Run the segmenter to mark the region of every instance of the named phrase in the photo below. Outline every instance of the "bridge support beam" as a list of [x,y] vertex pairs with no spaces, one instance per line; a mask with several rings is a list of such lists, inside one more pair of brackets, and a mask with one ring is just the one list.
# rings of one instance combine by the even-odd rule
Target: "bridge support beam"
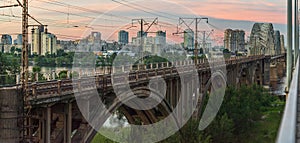
[[270,65],[271,63],[269,58],[267,58],[264,60],[263,67],[263,77],[264,75],[263,84],[265,86],[269,86],[270,84]]
[[71,141],[72,127],[72,103],[67,103],[65,106],[64,124],[64,143],[71,143],[72,139]]
[[46,141],[46,143],[51,143],[51,107],[47,107],[46,112],[46,129],[45,127],[46,131],[45,133],[46,133],[45,137]]
[[17,88],[1,88],[0,91],[0,138],[0,142],[3,143],[15,143],[20,141],[20,131],[21,127],[18,123],[18,113],[20,113],[22,108],[19,108],[20,105],[23,97],[18,94],[20,91],[19,92]]

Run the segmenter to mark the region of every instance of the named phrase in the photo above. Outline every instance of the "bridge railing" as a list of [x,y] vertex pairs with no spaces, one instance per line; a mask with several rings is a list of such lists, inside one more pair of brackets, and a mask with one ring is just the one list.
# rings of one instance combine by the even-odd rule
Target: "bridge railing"
[[[168,76],[177,75],[179,71],[181,73],[194,69],[195,64],[191,61],[181,61],[173,63],[168,63],[160,64],[164,67],[160,68],[154,68],[146,69],[140,68],[140,70],[132,70],[125,73],[121,72],[117,72],[112,74],[101,74],[89,76],[79,76],[78,78],[72,79],[56,80],[45,82],[35,82],[30,84],[29,88],[30,92],[30,96],[34,98],[42,98],[52,96],[58,96],[66,94],[73,92],[78,92],[86,90],[97,87],[98,88],[103,88],[107,87],[112,86],[112,83],[117,84],[122,84],[126,79],[130,82],[135,82],[144,80],[148,80],[152,77],[159,76]],[[250,62],[256,60],[260,60],[266,57],[263,56],[256,56],[252,57],[244,58],[239,58],[226,60],[226,64],[233,65],[240,63]],[[202,64],[197,64],[196,67],[198,69],[207,69],[213,65],[224,65],[224,62],[217,60],[213,60],[213,62],[208,62],[203,60],[199,62]]]
[[299,58],[298,58],[295,70],[294,71],[292,78],[293,77],[289,90],[289,93],[287,99],[283,117],[281,123],[277,138],[277,143],[295,143],[296,141],[296,137],[297,131],[296,133],[297,115],[297,103],[299,83],[298,84],[299,78]]

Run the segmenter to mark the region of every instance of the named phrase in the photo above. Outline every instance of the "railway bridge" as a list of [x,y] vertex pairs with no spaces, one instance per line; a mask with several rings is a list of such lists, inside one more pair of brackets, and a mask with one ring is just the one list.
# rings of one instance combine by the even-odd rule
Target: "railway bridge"
[[[127,120],[129,124],[142,125],[149,125],[154,123],[158,123],[169,117],[173,123],[168,123],[180,128],[189,119],[189,115],[194,118],[198,118],[202,109],[205,94],[211,94],[213,90],[218,90],[229,85],[237,87],[244,85],[256,84],[269,86],[270,80],[274,80],[285,71],[285,55],[280,55],[276,56],[258,56],[230,59],[225,61],[213,60],[201,60],[196,63],[192,61],[181,61],[169,63],[162,63],[147,65],[142,65],[115,67],[110,67],[110,73],[100,73],[94,70],[89,73],[81,73],[75,79],[53,80],[45,82],[36,82],[30,83],[26,96],[23,96],[20,85],[16,85],[11,87],[0,88],[0,142],[16,142],[22,137],[20,132],[25,131],[31,136],[26,139],[32,142],[49,143],[56,142],[75,143],[90,142],[96,134],[96,130],[100,129],[114,112],[121,113]],[[215,74],[220,68],[225,68],[227,72],[219,74]],[[22,122],[25,114],[29,120],[25,123]],[[23,97],[26,98],[27,103],[23,103]],[[212,85],[214,80],[217,85]],[[19,105],[28,105],[24,107]],[[22,112],[25,107],[25,113]],[[215,67],[213,71],[211,67]]]

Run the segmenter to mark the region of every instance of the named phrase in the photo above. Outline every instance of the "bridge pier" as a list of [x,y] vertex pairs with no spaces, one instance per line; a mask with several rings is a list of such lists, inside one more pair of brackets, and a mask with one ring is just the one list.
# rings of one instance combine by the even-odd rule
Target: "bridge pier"
[[266,57],[268,58],[265,58],[263,62],[264,62],[263,65],[263,85],[265,86],[269,86],[270,84],[270,63],[271,65],[270,57]]
[[45,137],[46,141],[45,142],[47,143],[51,143],[51,107],[47,107],[46,110],[46,121],[45,134],[46,132]]
[[64,121],[64,143],[71,143],[72,139],[71,141],[72,127],[72,103],[66,103],[65,106]]
[[0,88],[0,142],[3,143],[15,143],[20,142],[21,132],[21,128],[22,120],[20,120],[19,116],[21,112],[23,109],[20,105],[22,105],[22,96],[18,93],[22,90],[15,88],[17,87],[11,87],[7,88]]
[[271,65],[270,68],[270,82],[276,82],[280,79],[278,77],[280,76],[278,75],[280,71],[279,70],[276,65]]

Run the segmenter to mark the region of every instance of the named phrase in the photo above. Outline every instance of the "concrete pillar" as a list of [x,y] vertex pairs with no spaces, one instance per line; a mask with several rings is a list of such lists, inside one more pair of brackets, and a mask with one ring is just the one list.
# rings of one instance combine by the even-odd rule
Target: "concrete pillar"
[[0,88],[0,138],[0,143],[18,143],[20,140],[21,135],[19,131],[20,131],[20,127],[18,125],[18,120],[20,119],[21,115],[21,110],[24,108],[19,108],[22,103],[22,99],[23,100],[21,95],[19,95],[20,91],[14,87],[7,87],[3,88]]
[[176,97],[172,94],[174,94],[174,91],[173,91],[175,87],[173,85],[173,80],[172,78],[169,82],[168,86],[171,88],[169,88],[170,92],[169,90],[170,102],[170,104],[172,108],[173,110],[174,108],[174,97]]
[[42,132],[43,134],[42,128],[43,130],[43,122],[40,118],[39,122],[38,133],[38,139],[40,142],[41,143],[43,142],[42,137],[43,137]]
[[40,121],[41,125],[42,124],[41,128],[40,132],[41,130],[40,136],[41,134],[41,142],[39,143],[46,143],[46,118],[47,114],[44,110],[42,113],[42,119]]
[[71,143],[72,139],[71,141],[72,127],[72,103],[67,103],[65,106],[64,124],[64,142],[67,143]]
[[270,66],[271,62],[270,64],[270,59],[266,59],[264,60],[263,75],[263,84],[269,86],[270,84]]
[[279,68],[274,65],[273,64],[270,68],[270,82],[276,82],[279,80],[277,79],[281,79],[278,77],[279,73],[279,69],[276,68]]
[[45,134],[46,143],[51,143],[51,107],[47,107],[46,112],[46,129],[45,127],[46,131],[46,136]]
[[180,84],[179,83],[180,79],[177,78],[176,81],[175,85],[176,87],[175,97],[176,101],[176,106],[178,106],[177,109],[178,107],[177,115],[177,119],[179,123],[181,123],[180,120],[181,106],[180,108],[178,104],[181,94]]

